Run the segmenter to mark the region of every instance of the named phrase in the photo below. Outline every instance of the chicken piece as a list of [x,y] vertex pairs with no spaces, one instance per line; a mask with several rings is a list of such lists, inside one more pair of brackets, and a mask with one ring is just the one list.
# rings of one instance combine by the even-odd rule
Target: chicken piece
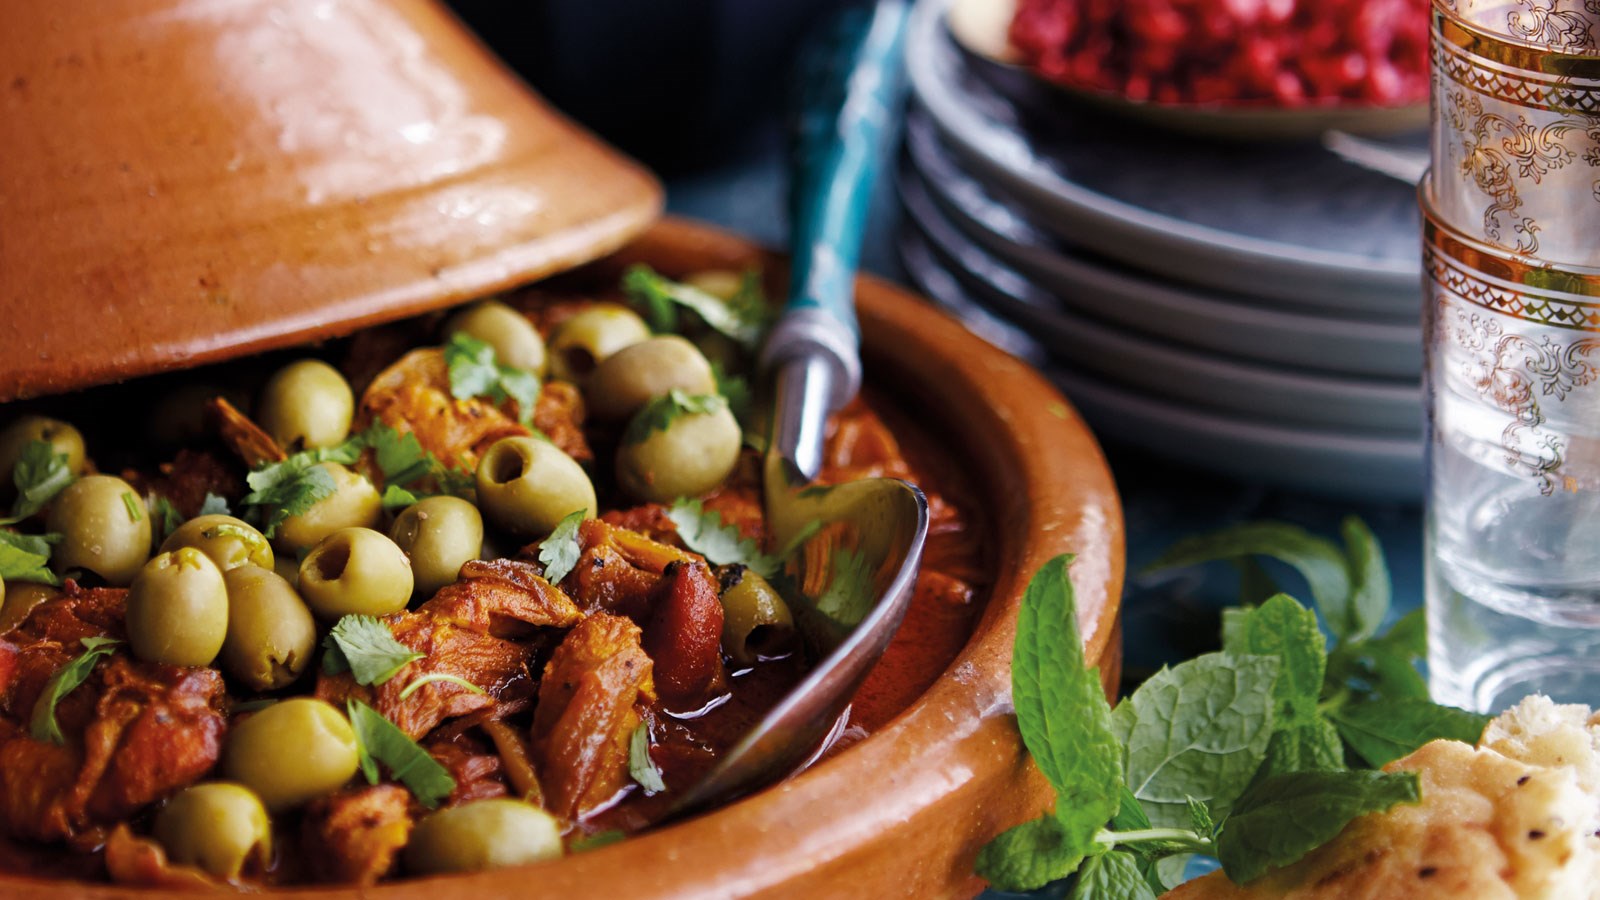
[[[363,700],[416,740],[446,720],[486,709],[502,700],[527,695],[532,689],[528,667],[534,647],[496,635],[524,637],[536,627],[568,627],[582,618],[576,606],[525,563],[509,560],[491,562],[470,562],[462,568],[462,579],[443,588],[418,610],[391,615],[384,619],[397,641],[424,656],[410,663],[381,685],[361,687],[348,672],[335,675],[319,674],[316,695],[341,707],[350,696]],[[403,700],[399,696],[417,679],[431,675],[450,675],[482,688],[481,694],[449,681],[430,681]]]
[[208,493],[228,499],[236,499],[245,493],[244,469],[236,462],[231,462],[209,452],[185,449],[178,452],[172,461],[160,464],[156,475],[146,476],[133,469],[124,470],[122,477],[141,494],[152,494],[165,498],[186,518],[197,517]]
[[170,863],[161,845],[154,839],[135,835],[126,824],[117,824],[106,843],[103,855],[108,877],[114,884],[159,889],[166,892],[214,891],[226,886],[198,868]]
[[650,617],[655,594],[669,564],[700,558],[679,549],[597,519],[583,521],[579,529],[580,558],[572,570],[560,584],[585,613],[607,612],[626,616],[638,622],[646,622]]
[[501,756],[470,735],[459,735],[446,740],[432,738],[424,744],[425,749],[449,772],[456,785],[444,805],[451,806],[483,799],[506,796],[510,793],[504,776]]
[[[450,468],[475,471],[479,457],[492,445],[505,437],[530,435],[530,430],[518,421],[515,401],[508,400],[498,406],[484,398],[456,399],[451,393],[449,374],[441,349],[425,348],[411,351],[379,374],[363,394],[356,430],[364,429],[375,418],[403,433],[414,433],[420,445]],[[532,420],[564,452],[583,463],[592,459],[592,454],[582,434],[583,407],[580,395],[569,385],[553,382],[543,386]]]
[[653,614],[644,634],[643,646],[654,663],[654,677],[662,699],[670,708],[688,710],[700,708],[716,694],[726,690],[727,680],[722,660],[721,640],[724,616],[717,583],[706,563],[698,559],[669,565],[654,606]]
[[222,397],[216,397],[208,405],[208,412],[223,441],[235,452],[247,467],[254,469],[266,464],[284,460],[288,455],[267,432]]
[[655,701],[651,661],[641,647],[641,629],[627,618],[599,612],[578,624],[555,651],[543,674],[532,729],[532,743],[548,810],[565,821],[576,823],[609,801],[629,784],[628,763],[630,738],[641,721],[640,705]]
[[398,854],[406,844],[413,825],[410,793],[400,785],[386,784],[346,788],[331,796],[314,801],[306,810],[301,827],[301,858],[308,862],[313,876],[322,881],[347,884],[371,885],[393,870]]

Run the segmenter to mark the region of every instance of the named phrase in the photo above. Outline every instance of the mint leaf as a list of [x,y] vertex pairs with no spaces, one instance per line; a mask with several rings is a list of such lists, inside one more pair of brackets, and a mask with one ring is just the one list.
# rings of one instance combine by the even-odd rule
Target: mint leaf
[[365,615],[346,615],[335,624],[323,641],[324,648],[323,671],[330,675],[349,670],[360,685],[377,685],[386,682],[412,661],[422,658],[425,654],[415,651],[396,640],[386,624],[374,617]]
[[665,430],[681,416],[713,414],[726,407],[727,402],[723,397],[713,394],[689,394],[679,389],[673,388],[665,395],[652,398],[630,419],[621,441],[625,444],[638,444],[649,438],[652,433]]
[[1352,819],[1364,814],[1384,811],[1399,803],[1417,803],[1421,795],[1416,773],[1387,773],[1363,770],[1336,772],[1306,772],[1276,776],[1263,780],[1238,800],[1218,839],[1218,856],[1228,877],[1238,884],[1246,884],[1273,868],[1289,865],[1338,835]]
[[1274,657],[1213,653],[1159,671],[1114,710],[1111,727],[1124,746],[1124,778],[1152,822],[1157,827],[1187,827],[1189,797],[1206,802],[1217,816],[1225,816],[1235,797],[1246,788],[1263,759],[1274,728],[1273,692],[1280,664]]
[[382,763],[400,783],[407,787],[425,808],[435,808],[455,790],[456,782],[442,765],[384,716],[362,701],[352,698],[347,701],[347,713],[356,736],[362,771],[371,785],[378,782],[376,763]]
[[647,796],[658,794],[667,790],[662,775],[649,753],[649,732],[647,724],[641,722],[634,730],[630,739],[629,766],[630,777],[641,786]]
[[1084,863],[1068,896],[1072,900],[1156,900],[1156,896],[1134,856],[1126,851],[1113,851],[1088,858]]
[[976,859],[975,872],[994,888],[1006,891],[1031,891],[1072,874],[1095,847],[1091,834],[1089,838],[1073,832],[1055,816],[1047,815],[1014,827],[1000,834],[981,849]]
[[1416,698],[1425,699],[1429,696],[1426,681],[1416,666],[1426,654],[1426,624],[1423,610],[1419,609],[1397,621],[1387,633],[1362,640],[1339,644],[1329,658],[1324,694],[1348,693],[1357,700]]
[[49,678],[34,704],[30,718],[29,732],[34,739],[60,745],[65,743],[65,736],[61,731],[55,715],[57,706],[62,699],[86,681],[99,660],[113,653],[119,641],[103,637],[87,637],[79,640],[85,651],[66,664]]
[[1359,518],[1352,516],[1343,519],[1341,530],[1346,549],[1351,590],[1343,631],[1331,622],[1329,627],[1345,639],[1359,639],[1373,634],[1386,616],[1391,602],[1391,579],[1382,549],[1369,527]]
[[75,480],[67,464],[67,454],[56,452],[53,445],[44,440],[33,440],[26,445],[13,471],[13,479],[18,495],[7,523],[21,521],[39,512],[62,490]]
[[1270,656],[1279,659],[1279,675],[1274,687],[1276,723],[1279,729],[1310,723],[1318,716],[1317,703],[1323,689],[1326,661],[1325,642],[1315,614],[1284,594],[1277,594],[1255,609],[1224,609],[1224,650],[1230,654]]
[[656,332],[673,332],[679,330],[678,309],[686,309],[696,314],[706,325],[748,349],[754,349],[762,338],[769,309],[761,292],[759,277],[752,279],[748,273],[739,293],[727,301],[690,285],[668,280],[646,265],[636,264],[623,273],[622,288],[630,300],[641,309]]
[[28,582],[59,585],[61,580],[46,567],[52,550],[49,543],[43,536],[23,535],[8,530],[0,529],[0,581],[11,582]]
[[1190,797],[1187,801],[1191,830],[1201,837],[1208,838],[1215,836],[1217,828],[1207,805],[1203,802]]
[[519,420],[525,425],[531,424],[540,390],[538,377],[524,370],[498,363],[492,345],[459,331],[452,334],[442,350],[448,373],[451,393],[458,400],[485,397],[498,404],[510,399],[517,402]]
[[1266,556],[1278,559],[1296,568],[1309,584],[1313,598],[1333,633],[1341,637],[1351,634],[1354,629],[1349,611],[1351,590],[1349,570],[1345,554],[1335,545],[1296,526],[1279,522],[1263,522],[1238,525],[1212,533],[1180,540],[1147,568],[1151,570],[1189,566],[1207,562],[1253,556]]
[[674,525],[680,538],[691,551],[698,553],[715,566],[741,564],[765,578],[771,579],[778,570],[781,560],[762,552],[755,540],[744,537],[737,527],[725,523],[718,511],[705,509],[700,500],[680,498],[668,508],[667,515]]
[[1119,790],[1120,799],[1118,811],[1111,821],[1111,828],[1116,831],[1133,831],[1149,829],[1152,824],[1135,796],[1124,783]]
[[585,509],[572,512],[563,518],[548,537],[541,543],[538,558],[544,568],[544,578],[552,584],[560,582],[576,565],[581,555],[582,547],[579,538],[579,528],[589,510]]
[[1266,757],[1256,776],[1257,781],[1273,775],[1304,771],[1337,771],[1345,769],[1344,744],[1333,724],[1318,714],[1308,722],[1276,731],[1269,743]]
[[1430,741],[1441,738],[1476,744],[1491,717],[1434,703],[1423,698],[1403,698],[1336,707],[1328,713],[1340,736],[1372,767],[1379,768],[1410,753]]

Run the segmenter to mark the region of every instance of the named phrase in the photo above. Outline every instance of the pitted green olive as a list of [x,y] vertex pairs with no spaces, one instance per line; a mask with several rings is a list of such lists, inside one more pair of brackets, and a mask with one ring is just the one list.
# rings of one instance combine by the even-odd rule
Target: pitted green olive
[[621,349],[649,338],[651,333],[645,322],[631,310],[617,304],[596,304],[570,317],[557,327],[549,342],[549,364],[552,377],[582,385],[599,364]]
[[208,666],[220,651],[228,630],[228,595],[221,571],[209,557],[193,547],[184,547],[152,558],[131,582],[126,599],[126,625],[130,646],[135,655],[147,661],[180,666]]
[[428,597],[442,587],[455,581],[463,563],[479,558],[483,548],[483,521],[477,508],[467,501],[451,496],[437,496],[424,499],[406,508],[396,519],[389,534],[410,559],[417,594]]
[[228,625],[220,656],[221,664],[233,677],[252,689],[260,691],[276,690],[293,682],[307,667],[315,648],[318,633],[311,612],[291,585],[271,570],[252,564],[243,564],[227,570],[223,575],[228,597]]
[[143,500],[126,481],[112,476],[92,475],[81,478],[64,489],[51,503],[47,518],[47,530],[63,535],[52,556],[51,564],[59,573],[79,568],[95,573],[112,585],[127,585],[150,556],[151,520]]
[[301,595],[317,616],[330,621],[351,614],[382,616],[405,609],[414,589],[413,573],[405,554],[392,540],[380,533],[366,528],[347,528],[334,532],[318,544],[301,563],[298,582]]
[[275,565],[274,554],[268,542],[258,530],[241,520],[231,516],[213,514],[197,517],[184,523],[170,534],[160,547],[161,552],[168,552],[186,546],[194,548],[209,556],[224,572],[246,563],[270,569]]
[[171,863],[196,867],[219,879],[235,882],[243,872],[263,872],[271,861],[271,827],[267,814],[260,800],[247,788],[233,783],[213,782],[190,786],[170,799],[156,816],[153,832]]
[[528,539],[548,535],[566,515],[585,509],[588,517],[594,517],[597,511],[596,495],[589,477],[575,460],[547,441],[529,437],[509,437],[497,442],[481,457],[476,475],[478,505],[493,524],[519,538]]
[[67,468],[74,475],[80,475],[85,469],[85,446],[81,433],[67,422],[39,415],[27,415],[18,418],[0,432],[0,495],[8,498],[15,495],[13,473],[27,446],[34,441],[45,441],[55,454],[65,454]]
[[358,771],[357,737],[344,714],[323,700],[297,696],[274,704],[237,723],[229,733],[223,750],[222,769],[226,776],[252,790],[271,813],[282,812],[338,790]]
[[674,388],[689,394],[708,394],[717,392],[717,384],[710,365],[697,348],[684,338],[674,335],[654,337],[621,349],[601,363],[589,378],[584,391],[589,411],[598,419],[604,421],[621,421],[632,415],[653,398],[665,395]]
[[323,361],[307,359],[291,363],[275,373],[263,388],[257,413],[258,423],[286,450],[335,446],[348,438],[354,411],[354,398],[350,386],[338,371]]
[[642,501],[668,503],[677,498],[702,496],[722,484],[737,464],[742,438],[741,428],[725,404],[710,413],[682,413],[673,418],[665,428],[651,430],[641,441],[623,444],[616,454],[616,470],[619,484],[630,495]]
[[732,567],[731,577],[725,576],[720,598],[724,613],[722,639],[723,650],[739,664],[748,665],[756,663],[761,656],[777,653],[791,645],[795,633],[793,617],[787,604],[767,580],[752,570],[741,566]]
[[440,810],[427,816],[413,830],[404,854],[407,869],[416,874],[436,874],[473,872],[529,864],[559,857],[562,853],[559,822],[547,812],[526,802],[507,798],[490,798]]
[[60,595],[60,591],[54,587],[38,583],[14,581],[5,586],[3,604],[0,604],[0,636],[21,624],[37,606]]
[[487,300],[475,304],[452,316],[445,325],[445,336],[460,332],[485,342],[493,348],[498,363],[525,370],[542,376],[546,369],[546,346],[543,339],[527,318],[504,303],[494,300]]
[[319,501],[303,514],[291,516],[279,525],[275,538],[281,546],[298,551],[311,548],[337,530],[350,527],[377,527],[382,515],[381,497],[372,482],[341,464],[328,462],[318,465],[333,477],[335,493]]

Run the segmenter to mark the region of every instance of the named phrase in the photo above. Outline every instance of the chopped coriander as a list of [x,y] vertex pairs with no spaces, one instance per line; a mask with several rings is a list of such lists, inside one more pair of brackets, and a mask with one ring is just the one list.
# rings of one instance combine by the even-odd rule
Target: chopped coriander
[[641,722],[634,731],[630,739],[629,768],[630,775],[643,789],[648,796],[665,792],[666,787],[660,771],[649,753],[649,730],[647,724]]
[[498,363],[492,346],[463,332],[455,332],[442,350],[447,367],[452,395],[458,400],[486,397],[497,403],[510,399],[517,402],[520,421],[526,425],[531,423],[540,391],[540,383],[537,376],[525,370]]
[[718,511],[705,509],[700,500],[680,498],[668,508],[667,515],[676,528],[680,538],[689,549],[703,556],[714,565],[743,565],[764,578],[772,579],[781,564],[781,558],[767,555],[761,551],[755,540],[744,537],[736,527],[725,523]]
[[653,432],[667,429],[679,416],[713,414],[728,406],[726,399],[717,394],[690,394],[675,388],[664,395],[653,398],[632,417],[622,438],[624,444],[638,444],[649,438]]
[[357,462],[364,444],[360,436],[354,436],[337,446],[303,451],[278,462],[261,467],[247,475],[247,484],[253,491],[242,499],[244,505],[258,508],[264,524],[263,533],[268,538],[275,536],[277,527],[289,517],[304,514],[317,503],[336,493],[336,487],[332,475],[319,466],[327,461],[347,465]]
[[35,439],[27,444],[13,471],[13,479],[18,495],[12,509],[12,515],[0,524],[19,522],[37,513],[61,491],[75,480],[68,466],[66,453],[57,453],[49,442]]
[[47,566],[51,553],[51,538],[59,539],[59,535],[40,536],[20,534],[0,528],[0,580],[8,582],[28,582],[58,585],[61,581]]
[[198,515],[202,516],[209,515],[232,515],[231,511],[225,498],[214,493],[208,492],[205,497],[199,511]]
[[374,617],[363,615],[346,615],[335,624],[323,642],[326,652],[323,659],[323,671],[330,675],[349,670],[360,685],[377,685],[386,682],[412,661],[422,658],[425,654],[415,651],[396,640],[386,624]]
[[470,692],[482,695],[487,693],[484,689],[463,678],[454,675],[443,673],[430,673],[421,676],[409,682],[399,695],[401,701],[405,700],[422,687],[430,683],[451,683],[466,689]]
[[121,498],[131,521],[138,522],[142,520],[145,515],[137,495],[129,491],[122,492]]
[[862,552],[837,546],[832,553],[831,577],[819,596],[813,598],[813,605],[817,613],[846,626],[852,626],[860,622],[872,608],[875,597],[872,581],[873,571]]
[[743,427],[748,423],[753,404],[752,390],[748,380],[740,374],[728,372],[720,362],[712,362],[712,370],[717,392],[727,400],[730,410]]
[[725,300],[693,286],[667,279],[644,264],[631,266],[623,275],[623,290],[634,304],[641,309],[656,332],[674,332],[679,330],[678,309],[686,309],[698,316],[706,325],[748,349],[754,349],[762,340],[770,315],[770,309],[762,291],[757,273],[747,272],[739,290],[732,298]]
[[568,846],[569,853],[579,853],[592,850],[622,841],[626,838],[626,833],[618,829],[609,829],[592,834],[581,836],[571,840]]
[[157,494],[148,494],[145,502],[151,513],[154,533],[153,542],[157,547],[174,531],[182,525],[184,518],[180,512],[167,497]]
[[111,654],[119,641],[104,637],[87,637],[79,640],[85,650],[50,677],[34,704],[30,719],[30,734],[35,739],[60,745],[66,743],[56,718],[56,707],[62,699],[86,681],[100,659]]
[[575,566],[581,554],[582,548],[577,531],[589,510],[585,509],[568,514],[560,521],[552,532],[541,544],[538,559],[544,567],[544,578],[552,584],[560,582]]
[[431,475],[438,464],[431,454],[422,447],[415,433],[410,431],[401,432],[383,421],[375,419],[362,435],[365,443],[374,450],[376,464],[382,473],[386,485],[408,486]]
[[394,484],[390,484],[386,487],[381,499],[381,505],[386,512],[393,512],[405,508],[418,502],[418,497],[406,489]]
[[456,783],[447,770],[425,750],[385,717],[364,702],[353,698],[347,700],[347,713],[356,737],[361,770],[371,785],[378,782],[378,762],[388,769],[395,779],[408,788],[425,808],[436,808],[455,790]]

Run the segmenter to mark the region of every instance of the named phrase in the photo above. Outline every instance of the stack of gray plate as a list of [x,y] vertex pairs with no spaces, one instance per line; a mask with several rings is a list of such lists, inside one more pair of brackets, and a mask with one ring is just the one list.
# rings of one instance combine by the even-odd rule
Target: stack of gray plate
[[974,330],[1047,370],[1101,434],[1249,480],[1343,494],[1404,499],[1420,497],[1422,445],[1419,224],[1414,188],[1343,162],[1314,142],[1301,145],[1209,142],[1106,116],[1073,104],[1026,76],[970,56],[956,46],[943,24],[944,0],[924,0],[915,13],[907,54],[914,99],[898,181],[908,220],[899,245],[908,273],[930,297],[963,317]]

